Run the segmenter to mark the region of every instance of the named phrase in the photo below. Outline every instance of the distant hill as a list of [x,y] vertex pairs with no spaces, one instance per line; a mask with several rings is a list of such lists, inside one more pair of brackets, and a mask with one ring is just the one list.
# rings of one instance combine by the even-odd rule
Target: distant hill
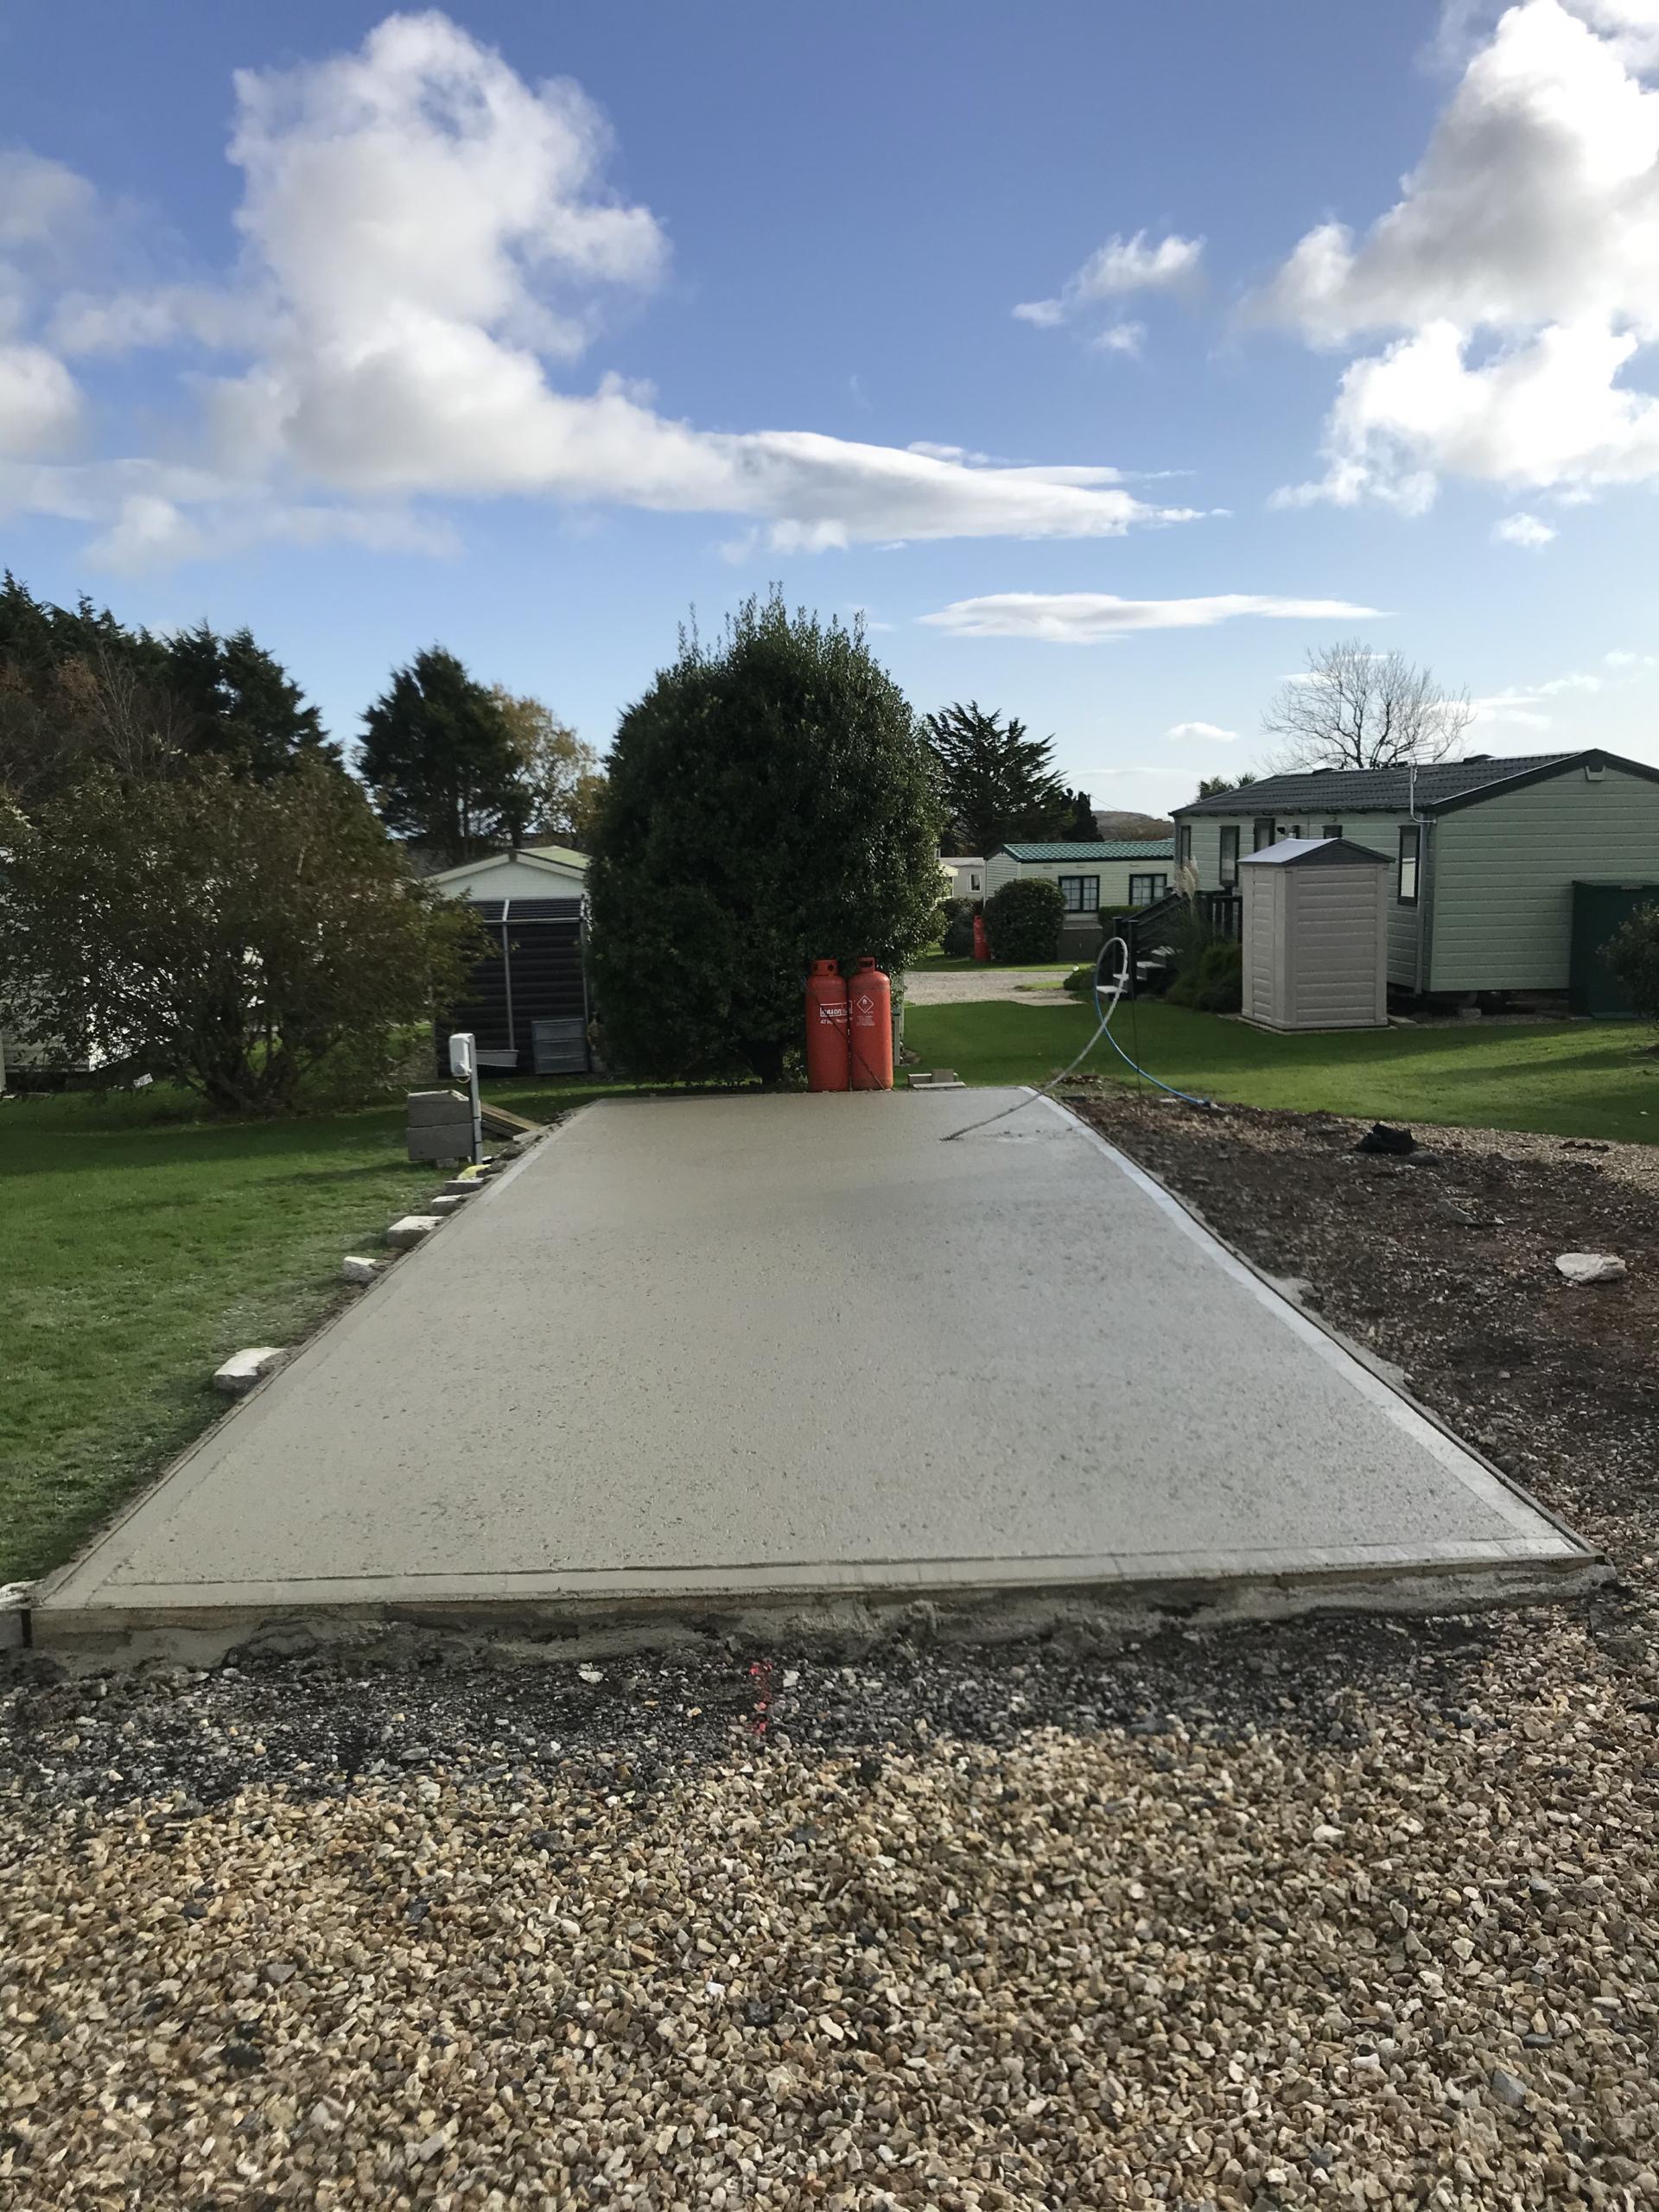
[[1097,836],[1105,841],[1147,842],[1173,838],[1174,824],[1169,820],[1131,810],[1114,810],[1096,809],[1094,816]]

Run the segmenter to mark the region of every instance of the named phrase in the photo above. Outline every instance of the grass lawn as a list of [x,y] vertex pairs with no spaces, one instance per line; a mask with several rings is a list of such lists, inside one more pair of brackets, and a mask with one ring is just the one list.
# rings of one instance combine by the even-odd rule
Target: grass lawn
[[[199,1121],[181,1096],[159,1090],[101,1099],[82,1095],[13,1099],[0,1105],[0,1208],[5,1261],[0,1287],[0,1582],[37,1576],[66,1558],[85,1535],[225,1408],[210,1380],[213,1369],[241,1346],[294,1342],[345,1297],[338,1271],[346,1252],[380,1253],[386,1224],[437,1189],[441,1171],[405,1161],[401,1105],[271,1124]],[[536,1120],[622,1087],[572,1078],[488,1084],[486,1097]]]
[[435,1187],[435,1172],[404,1161],[398,1109],[274,1124],[221,1125],[186,1119],[181,1102],[149,1093],[101,1101],[82,1096],[13,1100],[0,1107],[0,1208],[4,1215],[6,1264],[0,1278],[0,1341],[5,1345],[5,1384],[0,1394],[0,1581],[36,1575],[61,1560],[118,1500],[224,1408],[210,1385],[212,1370],[242,1345],[286,1342],[321,1317],[340,1294],[339,1262],[348,1250],[379,1251],[387,1223]]
[[[1632,1023],[1493,1024],[1309,1035],[1276,1035],[1233,1021],[1149,1001],[1121,1008],[1112,1029],[1123,1048],[1165,1083],[1220,1100],[1410,1122],[1442,1122],[1643,1142],[1659,1141],[1659,1057],[1643,1053],[1651,1033]],[[951,1066],[969,1084],[1045,1084],[1082,1047],[1096,1021],[1088,1006],[984,1002],[906,1008],[906,1041],[925,1067]],[[1103,1040],[1079,1071],[1106,1074],[1132,1085],[1137,1079]]]

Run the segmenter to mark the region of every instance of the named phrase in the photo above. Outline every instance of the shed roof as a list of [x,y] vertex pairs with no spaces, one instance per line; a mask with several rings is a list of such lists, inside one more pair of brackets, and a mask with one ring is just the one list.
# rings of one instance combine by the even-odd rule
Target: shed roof
[[1241,858],[1240,865],[1281,867],[1390,865],[1388,856],[1346,838],[1287,838]]
[[[1173,810],[1176,817],[1326,810],[1332,816],[1365,811],[1401,812],[1412,804],[1412,777],[1408,766],[1363,770],[1319,770],[1270,777],[1255,783],[1211,795]],[[1459,760],[1420,765],[1415,771],[1415,800],[1418,812],[1432,814],[1476,803],[1500,790],[1543,779],[1579,764],[1611,766],[1650,780],[1659,780],[1659,769],[1595,748],[1576,752],[1501,757],[1475,755]]]
[[1167,839],[1151,842],[1115,841],[1006,843],[996,850],[1019,861],[1056,862],[1173,859],[1173,840]]

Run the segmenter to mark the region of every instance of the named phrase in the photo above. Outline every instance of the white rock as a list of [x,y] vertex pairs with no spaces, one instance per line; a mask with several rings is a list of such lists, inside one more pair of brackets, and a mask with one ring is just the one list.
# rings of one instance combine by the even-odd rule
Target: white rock
[[416,1244],[442,1224],[442,1217],[434,1213],[406,1215],[392,1224],[386,1232],[388,1242],[395,1246],[404,1247]]
[[373,1258],[359,1255],[346,1255],[341,1262],[341,1275],[346,1281],[359,1284],[365,1284],[373,1281],[379,1269],[379,1262]]
[[1628,1274],[1627,1263],[1617,1255],[1594,1252],[1567,1252],[1557,1256],[1554,1263],[1557,1270],[1570,1284],[1584,1285],[1621,1279]]
[[213,1379],[215,1387],[228,1395],[238,1395],[244,1394],[284,1358],[284,1347],[249,1347],[235,1354],[215,1372]]

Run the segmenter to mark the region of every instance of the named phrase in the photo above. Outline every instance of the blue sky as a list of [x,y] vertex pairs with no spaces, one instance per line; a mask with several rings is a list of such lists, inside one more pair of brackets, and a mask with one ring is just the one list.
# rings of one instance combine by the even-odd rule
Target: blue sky
[[251,625],[348,737],[392,664],[438,639],[486,676],[541,695],[602,746],[695,606],[703,626],[770,580],[825,613],[866,609],[876,648],[920,709],[971,696],[1055,734],[1060,766],[1102,804],[1162,808],[1262,754],[1262,705],[1309,647],[1347,633],[1401,648],[1481,702],[1470,747],[1519,753],[1595,741],[1659,762],[1651,343],[1659,337],[1659,0],[1523,0],[1513,9],[1186,0],[1177,9],[907,0],[907,5],[482,4],[401,16],[334,1],[265,10],[0,1],[0,557],[47,595],[88,590],[136,620]]

